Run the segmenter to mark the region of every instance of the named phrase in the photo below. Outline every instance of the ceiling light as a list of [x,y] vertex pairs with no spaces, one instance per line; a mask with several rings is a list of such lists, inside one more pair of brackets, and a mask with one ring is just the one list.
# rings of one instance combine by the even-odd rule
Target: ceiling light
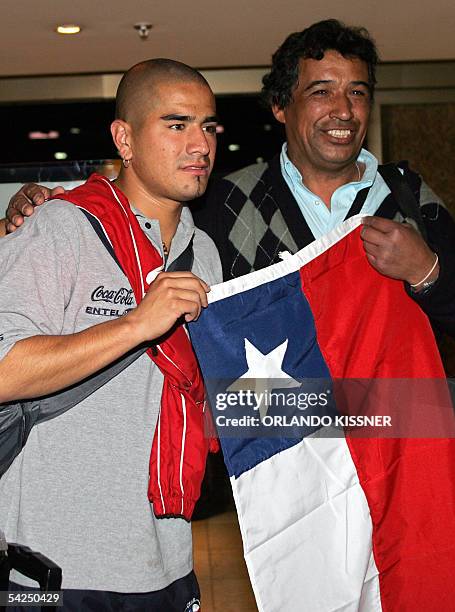
[[81,27],[79,25],[73,24],[61,24],[63,25],[58,25],[56,28],[56,32],[60,34],[66,34],[68,35],[73,34],[77,34],[81,31]]
[[31,131],[28,135],[29,139],[34,140],[41,140],[58,139],[60,135],[58,131],[54,130],[52,130],[48,132],[36,131]]
[[57,160],[63,160],[67,159],[68,155],[66,152],[55,152],[54,154],[54,158]]
[[232,152],[240,150],[240,145],[236,144],[229,144],[228,146],[228,150]]
[[141,40],[145,40],[147,39],[152,28],[152,24],[145,22],[138,22],[140,23],[136,23],[133,27],[137,31],[139,36]]

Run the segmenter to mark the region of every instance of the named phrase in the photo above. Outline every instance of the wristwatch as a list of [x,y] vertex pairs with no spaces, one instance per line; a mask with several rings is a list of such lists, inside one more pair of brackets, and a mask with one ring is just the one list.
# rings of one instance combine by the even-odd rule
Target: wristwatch
[[421,288],[418,290],[410,286],[410,289],[411,293],[418,295],[425,295],[430,292],[431,289],[438,279],[439,277],[436,278],[430,281],[425,281],[421,284]]

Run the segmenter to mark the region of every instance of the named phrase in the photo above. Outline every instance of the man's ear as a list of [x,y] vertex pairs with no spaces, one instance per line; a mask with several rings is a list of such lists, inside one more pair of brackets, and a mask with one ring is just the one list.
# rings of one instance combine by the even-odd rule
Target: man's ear
[[119,153],[120,157],[124,160],[129,160],[132,158],[131,139],[131,129],[128,123],[120,119],[115,119],[111,125],[111,134],[115,145]]
[[272,111],[275,118],[276,119],[281,123],[285,124],[286,123],[285,110],[274,103],[272,106]]

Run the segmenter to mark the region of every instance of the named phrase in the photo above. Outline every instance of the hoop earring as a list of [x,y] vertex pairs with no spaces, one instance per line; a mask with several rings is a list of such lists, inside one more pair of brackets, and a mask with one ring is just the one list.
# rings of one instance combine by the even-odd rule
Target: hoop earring
[[122,157],[122,163],[124,168],[128,168],[130,164],[131,159],[123,159]]

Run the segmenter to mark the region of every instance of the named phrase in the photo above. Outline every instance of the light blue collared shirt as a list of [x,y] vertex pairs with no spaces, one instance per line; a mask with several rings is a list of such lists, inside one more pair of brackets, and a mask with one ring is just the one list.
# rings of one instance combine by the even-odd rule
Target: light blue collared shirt
[[358,192],[364,188],[371,187],[360,213],[366,215],[373,215],[386,196],[390,193],[390,190],[380,175],[377,171],[378,163],[377,159],[365,149],[362,149],[357,159],[358,162],[365,164],[365,171],[360,181],[356,181],[340,186],[333,194],[331,200],[331,210],[328,209],[324,202],[304,185],[302,176],[296,167],[290,160],[287,154],[287,144],[284,142],[280,156],[281,170],[283,177],[292,193],[309,227],[316,239],[327,233],[343,222]]

